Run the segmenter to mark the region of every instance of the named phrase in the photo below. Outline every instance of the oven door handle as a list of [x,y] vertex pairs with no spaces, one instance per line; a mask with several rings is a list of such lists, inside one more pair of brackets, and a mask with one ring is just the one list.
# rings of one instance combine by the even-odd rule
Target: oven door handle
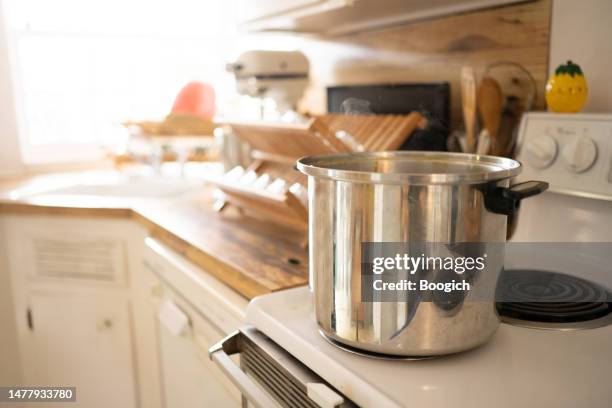
[[276,407],[280,408],[279,404],[264,392],[242,371],[240,367],[233,362],[229,356],[240,352],[238,341],[240,335],[240,331],[235,331],[209,349],[209,358],[218,365],[224,373],[249,401],[258,408]]

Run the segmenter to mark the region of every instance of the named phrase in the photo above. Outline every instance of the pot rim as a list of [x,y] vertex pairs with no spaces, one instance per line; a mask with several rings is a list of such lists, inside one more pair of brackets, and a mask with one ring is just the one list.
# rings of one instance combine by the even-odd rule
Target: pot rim
[[[366,183],[399,184],[425,185],[430,184],[475,184],[506,179],[517,176],[521,171],[521,163],[515,160],[503,157],[463,153],[424,151],[390,151],[386,152],[367,152],[309,156],[298,159],[297,168],[303,173],[309,176],[326,178],[339,181]],[[459,167],[464,166],[470,171],[438,172],[401,172],[389,173],[374,171],[367,171],[350,169],[350,163],[368,162],[375,160],[411,160],[416,161],[421,160],[436,164],[452,164]],[[336,168],[341,162],[347,168]]]

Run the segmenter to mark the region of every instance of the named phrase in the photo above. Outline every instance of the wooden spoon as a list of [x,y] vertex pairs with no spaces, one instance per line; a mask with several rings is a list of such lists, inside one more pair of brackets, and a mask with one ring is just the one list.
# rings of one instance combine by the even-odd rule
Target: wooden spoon
[[511,157],[513,152],[516,140],[517,130],[521,120],[524,109],[520,102],[519,98],[512,96],[507,96],[501,117],[501,124],[497,139],[497,145],[496,149],[492,154]]
[[473,68],[467,66],[462,68],[461,73],[461,88],[462,104],[465,128],[466,136],[466,149],[468,153],[474,153],[476,146],[476,85],[475,72]]
[[503,95],[500,86],[496,80],[486,75],[481,82],[478,91],[478,107],[485,128],[488,132],[492,144],[491,149],[494,153],[501,150],[498,146],[499,142],[498,137],[503,105]]

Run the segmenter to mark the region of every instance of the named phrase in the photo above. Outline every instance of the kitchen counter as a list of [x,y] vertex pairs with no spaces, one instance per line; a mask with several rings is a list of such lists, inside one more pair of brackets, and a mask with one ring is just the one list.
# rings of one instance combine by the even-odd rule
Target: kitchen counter
[[[0,197],[0,213],[70,216],[107,217],[133,219],[145,227],[150,235],[173,249],[248,299],[267,293],[307,284],[308,274],[308,252],[298,244],[302,236],[284,228],[239,213],[231,209],[219,215],[212,208],[213,200],[211,187],[203,187],[202,191],[182,195],[173,199],[127,199],[108,197],[65,195],[40,195],[20,197],[6,193]],[[11,190],[27,186],[31,179],[9,185]],[[8,184],[0,187],[1,191],[9,191]],[[44,176],[38,178],[37,183],[44,182]]]

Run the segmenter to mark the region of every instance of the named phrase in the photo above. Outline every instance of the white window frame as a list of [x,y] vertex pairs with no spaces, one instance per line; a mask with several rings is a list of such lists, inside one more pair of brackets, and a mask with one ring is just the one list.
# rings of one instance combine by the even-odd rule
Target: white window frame
[[23,80],[17,56],[17,44],[23,34],[21,30],[8,30],[4,32],[7,37],[9,56],[9,62],[12,73],[14,106],[16,113],[22,162],[25,168],[35,168],[49,164],[51,165],[63,163],[67,164],[91,162],[94,166],[102,163],[106,156],[105,150],[96,143],[75,143],[53,144],[38,146],[29,143],[30,130],[25,116],[25,96],[23,88]]

